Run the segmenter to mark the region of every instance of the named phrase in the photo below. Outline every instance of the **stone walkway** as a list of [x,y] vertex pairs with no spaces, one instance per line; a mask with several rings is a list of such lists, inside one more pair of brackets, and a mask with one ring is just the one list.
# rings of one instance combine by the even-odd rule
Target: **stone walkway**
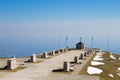
[[[42,79],[37,79],[40,80],[99,80],[99,77],[98,76],[94,76],[82,75],[79,74],[81,70],[90,58],[92,55],[90,57],[86,57],[86,59],[84,60],[79,61],[83,63],[81,64],[75,64],[74,69],[76,69],[72,72],[70,73],[66,73],[56,72],[58,73],[54,72],[52,73]],[[73,52],[75,53],[79,52],[77,51]]]
[[55,57],[50,59],[48,59],[45,61],[38,64],[33,64],[34,66],[27,68],[23,70],[21,70],[17,72],[10,74],[1,78],[0,79],[1,80],[99,80],[99,77],[95,76],[80,75],[78,74],[80,70],[85,64],[89,58],[86,58],[88,59],[82,61],[82,64],[78,65],[75,65],[75,71],[74,71],[71,73],[64,73],[66,74],[60,73],[55,73],[51,71],[54,69],[62,68],[63,66],[63,61],[67,60],[68,61],[72,61],[74,60],[74,56],[78,56],[84,51],[77,50],[73,50],[75,51],[71,51],[61,55]]

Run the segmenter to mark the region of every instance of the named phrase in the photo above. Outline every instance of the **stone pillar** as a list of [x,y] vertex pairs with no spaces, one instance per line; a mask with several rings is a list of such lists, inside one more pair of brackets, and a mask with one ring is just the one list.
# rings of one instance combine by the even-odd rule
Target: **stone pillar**
[[84,53],[84,57],[86,57],[87,56],[87,52],[85,51]]
[[59,49],[59,52],[62,53],[62,49]]
[[61,53],[62,53],[62,49],[59,49],[58,52]]
[[53,49],[52,53],[53,57],[55,55],[55,51]]
[[8,70],[12,70],[18,67],[16,60],[16,58],[12,58],[8,60],[7,61],[7,68]]
[[61,51],[63,54],[65,50],[64,49],[63,47],[61,50]]
[[79,63],[79,60],[78,56],[75,56],[74,61],[75,63]]
[[64,49],[66,53],[68,50],[67,48]]
[[44,58],[48,58],[48,55],[46,51],[43,55]]
[[36,54],[32,54],[31,58],[31,62],[36,62],[37,61]]
[[61,53],[60,50],[57,50],[58,54]]
[[84,56],[82,52],[80,55],[80,58],[78,59],[84,59]]
[[93,50],[91,50],[93,49],[89,50],[89,54],[92,54]]
[[66,61],[64,61],[63,67],[64,71],[65,71],[69,72],[70,70],[70,62]]
[[88,49],[87,54],[89,57],[90,52]]
[[66,52],[66,49],[64,47],[64,52]]

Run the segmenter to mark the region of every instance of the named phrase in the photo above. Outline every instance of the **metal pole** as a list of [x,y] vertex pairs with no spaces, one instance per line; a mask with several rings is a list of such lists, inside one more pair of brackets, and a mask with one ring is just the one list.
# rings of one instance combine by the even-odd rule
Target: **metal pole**
[[95,38],[91,37],[91,48],[93,48],[93,39]]
[[108,36],[108,40],[107,38],[108,42],[108,53],[109,51],[110,45],[109,34]]
[[66,36],[66,48],[68,48],[68,36]]
[[82,39],[82,38],[81,36],[80,39],[80,43]]

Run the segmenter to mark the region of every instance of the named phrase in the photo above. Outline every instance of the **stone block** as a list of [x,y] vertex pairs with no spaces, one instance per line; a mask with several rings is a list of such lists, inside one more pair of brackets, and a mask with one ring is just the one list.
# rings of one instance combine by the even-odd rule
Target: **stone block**
[[46,51],[43,55],[43,58],[48,58],[48,55]]
[[57,50],[58,55],[60,52],[61,54],[60,50]]
[[83,53],[81,53],[79,59],[84,59],[84,57]]
[[75,56],[74,58],[74,62],[77,63],[79,63],[79,59],[78,56]]
[[66,61],[64,61],[63,67],[64,71],[65,71],[69,72],[70,70],[70,62]]
[[53,56],[55,55],[55,51],[54,50],[51,52]]
[[85,51],[84,53],[84,57],[86,57],[87,56],[87,52]]
[[8,60],[7,61],[7,68],[8,70],[12,70],[18,67],[16,60],[16,58],[12,58]]
[[36,62],[37,61],[36,54],[32,54],[31,58],[31,62]]

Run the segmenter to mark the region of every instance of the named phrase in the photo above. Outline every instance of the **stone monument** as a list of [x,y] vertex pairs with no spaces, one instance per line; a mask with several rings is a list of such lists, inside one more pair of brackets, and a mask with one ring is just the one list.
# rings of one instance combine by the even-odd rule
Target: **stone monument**
[[43,55],[43,58],[48,58],[48,55],[46,51]]
[[54,50],[51,52],[53,56],[55,55],[55,51]]
[[57,50],[58,54],[61,53],[60,50]]
[[75,56],[74,61],[75,63],[79,63],[79,60],[78,56]]
[[80,58],[78,59],[84,59],[84,56],[82,52],[80,55]]
[[16,58],[12,58],[8,60],[7,61],[7,68],[8,70],[12,70],[18,67],[16,60]]
[[87,52],[85,51],[84,53],[84,57],[86,57],[87,56]]
[[36,54],[32,54],[31,58],[31,62],[36,62],[37,61]]
[[61,47],[60,52],[64,53],[64,48],[62,48]]
[[65,71],[69,72],[70,70],[70,62],[66,61],[64,61],[63,67],[64,71]]

